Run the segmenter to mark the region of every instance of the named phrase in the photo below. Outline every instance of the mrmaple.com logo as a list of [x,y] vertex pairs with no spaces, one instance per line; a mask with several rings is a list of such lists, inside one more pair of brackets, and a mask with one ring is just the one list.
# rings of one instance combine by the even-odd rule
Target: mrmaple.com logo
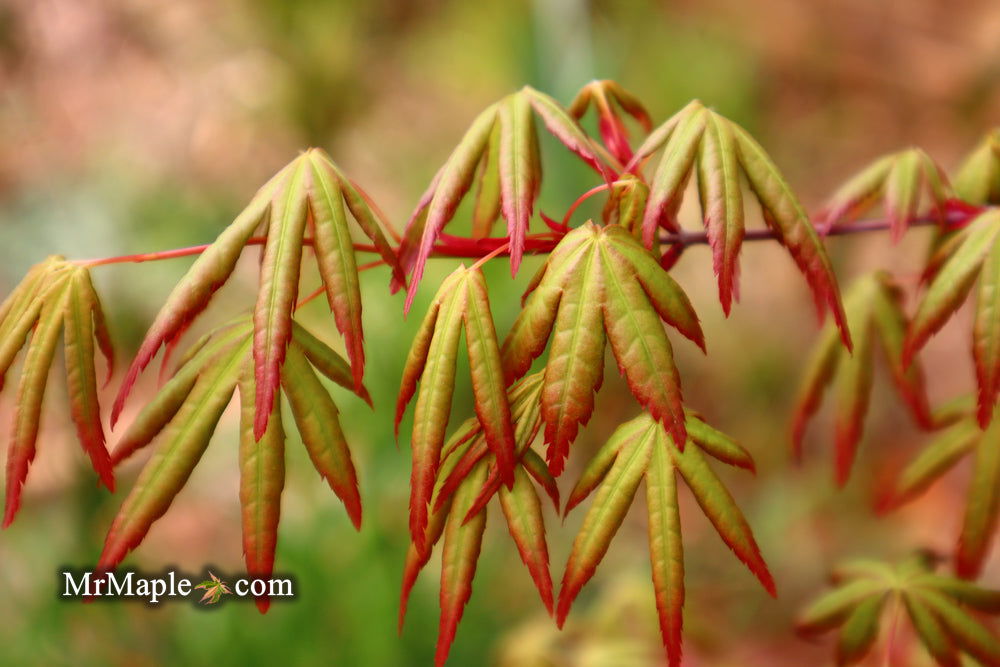
[[103,573],[65,570],[61,572],[61,598],[82,598],[90,600],[119,599],[141,601],[154,606],[164,600],[189,599],[198,598],[198,602],[205,604],[216,604],[228,595],[236,599],[257,598],[295,598],[293,579],[289,577],[256,578],[246,577],[234,579],[232,584],[208,570],[208,579],[202,577],[200,583],[194,583],[199,577],[190,577],[172,570],[156,575],[148,575],[134,571],[115,571]]

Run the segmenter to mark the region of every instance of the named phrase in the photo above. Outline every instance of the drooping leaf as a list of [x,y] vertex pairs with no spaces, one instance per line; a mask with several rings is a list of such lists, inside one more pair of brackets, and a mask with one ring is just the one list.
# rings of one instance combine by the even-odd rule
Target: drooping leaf
[[[541,182],[541,163],[534,114],[540,118],[548,131],[568,149],[601,174],[608,183],[614,178],[596,146],[567,112],[553,98],[527,86],[491,105],[477,116],[419,201],[407,225],[399,252],[403,267],[412,273],[405,305],[408,312],[435,244],[479,173],[480,183],[474,214],[474,236],[481,237],[492,225],[497,207],[506,221],[512,274],[516,274],[524,251],[525,240]],[[398,288],[403,284],[398,280],[393,285]]]
[[22,348],[27,347],[18,385],[13,423],[7,455],[5,508],[3,526],[10,526],[20,506],[22,488],[35,455],[48,379],[61,334],[64,342],[64,356],[70,413],[80,443],[102,483],[111,491],[115,486],[101,418],[95,363],[95,343],[105,357],[110,373],[113,362],[113,353],[101,305],[91,281],[88,269],[53,255],[31,268],[25,278],[0,305],[0,384]]
[[682,653],[683,604],[685,599],[683,551],[675,469],[672,459],[663,447],[654,447],[650,463],[645,476],[649,534],[649,546],[655,595],[661,633],[671,665],[680,665]]
[[625,516],[640,481],[645,477],[650,551],[660,626],[669,664],[680,665],[682,614],[684,597],[683,560],[676,478],[682,477],[700,506],[725,542],[759,579],[767,591],[774,595],[774,583],[746,521],[734,500],[708,465],[702,452],[730,464],[753,469],[753,462],[743,448],[707,425],[693,413],[687,413],[688,431],[692,439],[682,451],[662,425],[645,413],[619,427],[586,467],[570,496],[569,509],[597,488],[597,493],[574,543],[564,575],[556,613],[557,624],[563,623],[577,594],[594,573]]
[[[254,320],[254,354],[257,408],[254,434],[263,435],[279,385],[285,350],[292,336],[292,314],[298,294],[302,251],[308,239],[312,242],[330,308],[346,342],[355,391],[361,392],[364,362],[361,310],[356,261],[344,210],[345,203],[362,232],[372,240],[374,249],[393,270],[396,282],[406,279],[396,257],[381,231],[379,220],[364,194],[349,180],[324,151],[314,148],[303,152],[259,190],[248,206],[197,259],[160,310],[127,373],[113,407],[111,424],[115,423],[138,376],[163,344],[173,345],[195,317],[202,312],[215,292],[229,279],[244,248],[258,229],[263,228],[264,242]],[[306,237],[306,229],[312,229],[311,239]]]
[[515,542],[522,560],[531,574],[544,604],[550,615],[553,610],[552,584],[550,579],[548,553],[540,500],[528,474],[523,468],[518,467],[515,472],[515,483],[511,489],[502,487],[499,492],[499,498],[511,535]]
[[445,663],[465,606],[472,592],[472,584],[486,523],[486,509],[482,510],[467,522],[464,518],[480,486],[485,479],[486,467],[480,463],[457,490],[444,527],[440,597],[441,612],[435,661],[439,667]]
[[[259,440],[253,432],[256,410],[252,317],[245,316],[214,329],[182,356],[179,368],[141,410],[116,445],[111,461],[118,463],[155,440],[157,449],[145,464],[109,530],[97,569],[103,571],[114,567],[141,542],[153,523],[166,512],[203,454],[236,387],[240,387],[240,419],[239,462],[244,555],[250,577],[268,578],[273,570],[284,477],[285,428],[281,419],[280,396],[285,395],[306,449],[315,467],[344,503],[355,526],[361,525],[361,506],[354,466],[339,424],[337,407],[317,376],[317,370],[353,391],[353,381],[348,363],[293,320],[292,339],[282,371],[282,382],[263,436]],[[258,609],[264,613],[270,604],[266,595],[257,598]],[[363,385],[357,395],[368,397]]]
[[[291,337],[291,320],[298,293],[299,273],[309,202],[304,184],[307,165],[299,159],[290,170],[286,186],[281,194],[272,201],[272,209],[267,233],[268,241],[264,247],[260,271],[260,287],[254,312],[254,336],[253,351],[255,371],[256,405],[254,435],[259,440],[267,428],[268,418],[272,414],[288,343]],[[325,257],[328,251],[320,241],[321,235],[315,239],[318,257]],[[316,219],[322,220],[322,216],[317,214]]]
[[968,497],[965,515],[956,556],[956,571],[959,576],[966,578],[974,578],[978,575],[996,533],[998,514],[1000,507],[1000,430],[992,426],[985,432],[975,452],[974,471],[968,490]]
[[[274,186],[273,181],[256,194],[249,205],[219,236],[214,243],[199,256],[186,274],[173,290],[151,325],[128,370],[112,409],[111,418],[112,427],[116,424],[129,394],[139,374],[153,358],[161,345],[167,344],[186,328],[187,324],[203,311],[214,294],[229,278],[245,245],[269,212],[269,196]],[[283,169],[275,178],[280,178],[286,173]]]
[[490,452],[478,419],[470,419],[454,433],[442,450],[442,459],[435,482],[422,548],[413,540],[407,553],[400,604],[400,628],[405,614],[407,602],[417,576],[430,559],[432,546],[444,535],[441,583],[441,626],[438,638],[438,663],[445,660],[465,604],[471,591],[471,581],[476,567],[488,500],[497,494],[509,532],[546,608],[552,612],[552,581],[549,572],[545,527],[538,495],[531,481],[533,464],[544,469],[544,463],[527,464],[529,457],[538,456],[529,448],[540,427],[538,402],[542,384],[540,374],[534,374],[515,384],[507,393],[515,426],[518,462],[513,489],[509,489],[500,484],[496,456]]
[[479,169],[475,205],[473,213],[473,219],[472,238],[481,238],[490,237],[495,221],[499,217],[501,208],[501,191],[499,157],[500,123],[495,123]]
[[49,373],[56,352],[65,301],[68,295],[68,279],[58,286],[41,307],[38,320],[29,343],[18,388],[13,430],[7,456],[6,499],[3,527],[9,526],[19,509],[21,490],[36,452],[36,444],[41,416],[41,410]]
[[97,567],[99,571],[110,570],[123,560],[126,555],[142,541],[152,524],[164,514],[185,483],[207,447],[218,422],[235,389],[251,345],[248,339],[223,350],[214,358],[207,360],[188,395],[159,435],[159,446],[144,467],[118,512],[108,533]]
[[110,370],[112,363],[106,333],[99,333],[103,316],[99,300],[87,270],[79,268],[72,273],[65,300],[63,339],[71,415],[76,425],[78,437],[105,486],[112,491],[115,486],[110,458],[106,448],[104,431],[101,419],[95,363],[94,339],[102,347]]
[[353,392],[361,398],[371,407],[373,406],[371,397],[364,385],[359,386],[355,385],[351,367],[343,358],[318,339],[307,330],[293,321],[292,334],[293,343],[299,346],[312,365],[327,378],[341,386]]
[[900,472],[895,484],[880,501],[880,509],[886,511],[917,498],[967,454],[975,448],[982,434],[977,424],[969,420],[964,420],[939,435],[924,447],[918,455]]
[[731,122],[730,126],[736,139],[740,163],[750,186],[762,208],[764,220],[789,251],[811,288],[819,312],[829,309],[832,313],[845,346],[851,350],[851,339],[835,276],[822,243],[798,199],[762,147],[740,126]]
[[407,227],[407,232],[424,215],[418,247],[410,249],[406,243],[407,235],[400,249],[400,255],[405,269],[412,271],[405,310],[408,311],[434,244],[445,226],[452,218],[461,200],[470,187],[478,164],[485,150],[497,116],[498,102],[488,107],[476,117],[459,144],[442,167],[411,217]]
[[304,353],[297,345],[293,343],[288,350],[288,358],[282,376],[282,387],[291,407],[296,424],[314,467],[344,504],[354,527],[360,531],[362,512],[357,476],[348,445],[339,421],[339,412],[331,397],[324,389]]
[[576,438],[579,426],[589,421],[594,402],[594,394],[602,383],[605,342],[605,331],[602,325],[603,278],[601,259],[592,241],[584,251],[572,275],[565,279],[551,335],[551,348],[547,359],[542,397],[542,409],[549,467],[552,474],[557,476],[561,473],[572,441]]
[[481,270],[468,271],[463,318],[465,327],[475,408],[488,446],[495,456],[504,482],[510,489],[514,483],[514,469],[515,441],[510,410],[506,397],[504,380],[498,341],[492,318],[486,282]]
[[606,552],[612,539],[621,525],[632,503],[633,498],[644,476],[661,427],[655,422],[648,421],[639,437],[624,443],[606,473],[574,543],[565,570],[560,590],[556,616],[557,624],[562,628],[573,601],[584,585],[589,581]]
[[949,244],[950,255],[942,261],[923,297],[910,324],[903,347],[903,363],[906,367],[915,355],[958,309],[978,278],[980,282],[973,335],[973,354],[976,364],[979,398],[978,417],[983,428],[989,423],[1000,391],[1000,356],[999,327],[995,325],[997,274],[1000,269],[1000,252],[997,248],[1000,229],[1000,210],[989,209],[975,217],[961,235],[959,243]]
[[[649,185],[649,193],[642,226],[642,239],[647,248],[659,247],[658,232],[662,227],[674,233],[680,230],[676,217],[693,173],[697,181],[703,216],[713,254],[715,271],[718,275],[720,300],[727,315],[733,299],[738,298],[738,256],[744,234],[744,204],[741,184],[745,180],[761,207],[764,220],[779,242],[787,248],[812,290],[819,315],[830,309],[840,329],[843,342],[849,349],[851,344],[836,279],[822,243],[797,197],[764,150],[743,128],[694,100],[649,135],[626,166],[625,173],[637,173],[641,163],[662,148],[662,157]],[[680,251],[674,246],[662,256],[668,267]]]
[[[254,578],[268,579],[273,574],[282,493],[285,481],[285,435],[281,417],[280,405],[276,402],[263,437],[258,440],[252,431],[256,408],[252,375],[247,364],[239,381],[241,432],[239,451],[240,473],[240,496],[244,556],[248,575]],[[260,612],[265,613],[271,603],[266,593],[257,597],[256,603]]]
[[899,241],[912,221],[919,215],[936,215],[943,223],[947,204],[955,196],[942,169],[926,152],[918,148],[908,148],[876,159],[844,183],[829,200],[818,217],[827,231],[835,225],[850,223],[871,209],[880,199],[884,201],[885,216],[891,223],[890,231],[894,243]]
[[231,352],[233,348],[242,345],[252,334],[252,322],[248,317],[233,325],[220,327],[209,334],[204,344],[193,354],[186,358],[176,372],[144,407],[129,425],[125,432],[117,441],[111,456],[112,463],[116,465],[150,443],[171,421],[186,402],[200,375],[211,367],[223,355]]
[[892,171],[898,155],[894,153],[876,159],[854,174],[835,191],[817,217],[827,230],[834,225],[846,220],[853,220],[871,208],[878,200],[884,196],[886,181]]
[[862,568],[846,568],[839,578],[836,589],[822,596],[801,614],[797,627],[805,635],[817,635],[841,626],[836,658],[839,664],[857,663],[872,652],[878,640],[878,628],[885,613],[899,613],[904,609],[917,638],[940,665],[947,667],[960,664],[958,653],[963,652],[989,665],[1000,663],[1000,642],[978,619],[964,610],[963,605],[972,606],[985,613],[998,614],[1000,594],[950,577],[934,574],[932,561],[916,556],[889,567],[877,562]]
[[885,272],[878,272],[860,278],[845,294],[845,309],[856,347],[850,355],[837,344],[837,329],[833,323],[827,323],[809,362],[802,383],[792,423],[792,446],[796,458],[800,457],[806,425],[819,408],[826,387],[836,380],[837,390],[837,415],[835,427],[835,474],[837,483],[842,486],[848,479],[858,443],[861,439],[870,401],[876,339],[880,345],[892,374],[895,386],[916,423],[925,430],[933,426],[922,368],[917,362],[905,368],[902,361],[903,343],[907,322],[903,307],[900,289]]
[[600,135],[605,145],[616,159],[623,164],[628,163],[633,156],[629,141],[629,133],[620,112],[632,116],[647,133],[652,129],[652,122],[647,111],[639,100],[616,82],[609,80],[596,80],[584,85],[566,110],[575,119],[580,120],[592,105],[597,116]]
[[468,600],[481,544],[488,500],[497,495],[511,535],[545,606],[551,612],[552,590],[544,522],[538,495],[532,483],[532,466],[544,468],[544,463],[526,464],[530,456],[538,456],[529,448],[540,427],[538,402],[542,383],[540,373],[521,380],[506,392],[515,426],[518,465],[513,487],[509,489],[500,484],[497,459],[486,444],[484,434],[478,419],[470,419],[453,434],[442,450],[442,459],[434,485],[429,516],[420,548],[414,539],[408,551],[404,568],[399,620],[401,629],[409,596],[417,576],[430,559],[432,546],[444,535],[445,542],[442,553],[441,599],[442,614],[438,640],[437,660],[440,665],[446,658],[465,605]]
[[980,273],[973,331],[973,349],[978,387],[978,418],[981,425],[987,424],[1000,392],[1000,243],[995,243],[987,255]]
[[504,217],[507,221],[510,250],[511,272],[515,275],[520,264],[534,203],[540,188],[541,174],[536,172],[538,144],[530,102],[526,95],[511,95],[501,103],[498,110],[500,132],[499,147],[499,175],[501,191],[501,203]]
[[455,367],[460,336],[464,325],[476,411],[489,449],[496,455],[501,476],[509,486],[513,484],[514,456],[514,435],[504,383],[499,346],[492,320],[485,281],[479,268],[466,269],[463,265],[445,280],[437,294],[411,348],[404,371],[397,406],[397,426],[413,394],[417,393],[411,442],[413,457],[411,480],[410,526],[411,534],[418,551],[422,552],[426,546],[423,542],[428,512],[450,414],[455,381]]
[[593,393],[602,381],[605,340],[609,340],[619,368],[635,398],[681,442],[686,442],[679,378],[674,365],[671,346],[660,321],[666,321],[703,348],[704,342],[698,319],[685,294],[631,234],[616,224],[601,228],[589,222],[567,234],[553,252],[525,300],[524,306],[502,346],[506,381],[511,382],[525,373],[551,337],[542,396],[542,410],[550,471],[557,476],[581,424],[588,422],[593,406]]
[[744,215],[742,189],[734,139],[729,125],[717,115],[708,115],[698,157],[698,180],[702,202],[702,208],[710,244],[713,249],[713,266],[719,282],[719,294],[724,313],[729,315],[732,299],[738,297],[738,260],[744,233]]
[[643,242],[648,247],[653,247],[656,233],[661,226],[673,230],[679,229],[675,216],[681,204],[687,182],[692,172],[700,141],[705,128],[707,111],[697,102],[692,102],[679,113],[675,128],[665,143],[664,152],[650,185],[650,195],[643,221]]

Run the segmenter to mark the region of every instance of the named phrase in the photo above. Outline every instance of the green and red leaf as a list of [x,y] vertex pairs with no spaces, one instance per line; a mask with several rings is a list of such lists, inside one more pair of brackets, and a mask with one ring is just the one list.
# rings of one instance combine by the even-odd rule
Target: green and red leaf
[[100,306],[88,272],[85,268],[77,268],[68,279],[70,282],[64,303],[64,349],[71,416],[77,428],[78,437],[103,483],[110,490],[114,490],[114,479],[111,462],[105,443],[105,435],[101,420],[95,365],[94,339],[99,328],[95,323],[95,319],[100,318]]
[[997,530],[997,521],[1000,510],[1000,425],[992,424],[982,437],[976,451],[972,479],[968,487],[966,511],[955,560],[955,570],[960,577],[972,579],[978,576]]
[[111,569],[142,541],[152,524],[166,512],[174,498],[183,486],[208,445],[214,430],[235,389],[252,343],[247,339],[242,345],[235,345],[213,360],[212,364],[199,375],[193,387],[177,411],[159,434],[159,445],[155,453],[145,465],[129,494],[124,501],[109,530],[97,567],[100,572]]
[[456,491],[444,528],[440,596],[441,613],[435,661],[439,667],[445,663],[465,606],[472,592],[472,585],[486,523],[486,509],[481,511],[468,521],[464,519],[485,478],[486,466],[480,463]]
[[[239,451],[240,473],[240,496],[243,549],[248,575],[253,578],[269,579],[273,571],[280,516],[281,497],[285,480],[285,434],[281,418],[280,404],[276,401],[265,432],[259,440],[254,436],[253,427],[256,408],[252,369],[248,363],[239,382],[241,431]],[[265,594],[257,597],[256,603],[260,613],[266,613],[270,604],[269,597]]]
[[[881,618],[888,607],[894,616],[890,621],[895,626],[901,607],[905,608],[916,636],[939,665],[950,667],[966,663],[959,653],[963,652],[988,665],[1000,664],[1000,643],[993,632],[978,617],[966,612],[966,607],[988,614],[1000,613],[1000,593],[933,572],[934,561],[919,553],[892,566],[877,561],[863,561],[838,569],[837,587],[822,596],[804,611],[797,624],[799,632],[808,637],[841,627],[836,656],[839,664],[855,664],[870,654],[878,638]],[[887,659],[894,655],[890,644],[884,649]],[[885,641],[892,642],[897,635],[895,629]]]
[[41,411],[49,373],[55,355],[64,314],[65,303],[69,296],[71,278],[63,277],[46,297],[41,305],[37,323],[31,335],[18,388],[13,428],[7,456],[6,473],[6,497],[3,527],[9,527],[20,506],[21,492],[31,464],[36,454],[36,445],[41,416]]
[[[256,392],[256,414],[253,433],[259,439],[266,429],[281,380],[281,371],[291,334],[292,313],[297,299],[302,246],[310,201],[307,189],[303,186],[307,178],[305,159],[301,157],[291,167],[286,190],[273,201],[267,237],[260,268],[260,284],[254,314],[254,337],[253,350]],[[323,258],[332,250],[321,244],[316,253]]]
[[740,163],[750,186],[761,206],[765,221],[787,248],[812,289],[818,311],[822,314],[827,307],[832,312],[845,347],[851,349],[851,339],[834,272],[822,243],[797,197],[764,150],[744,129],[734,123],[729,124],[735,136]]
[[646,471],[653,449],[657,445],[656,434],[661,428],[657,423],[650,421],[639,437],[624,443],[598,489],[594,500],[574,541],[561,584],[556,614],[556,621],[560,628],[564,623],[574,600],[581,589],[590,579],[607,551],[611,541],[624,519]]
[[[413,269],[405,304],[405,311],[408,312],[423,274],[424,268],[436,241],[447,222],[451,220],[461,200],[472,184],[477,166],[485,150],[497,116],[498,104],[493,104],[479,114],[439,172],[411,218],[408,228],[413,226],[423,215],[427,216],[421,225],[422,231],[411,265],[404,264],[404,268]],[[405,244],[399,251],[405,260],[408,256],[408,249]]]
[[903,353],[903,364],[908,365],[917,351],[922,348],[929,338],[940,329],[965,299],[996,241],[997,235],[1000,231],[1000,211],[990,210],[979,215],[970,224],[962,242],[938,271],[923,297],[909,327]]
[[698,157],[699,183],[703,214],[713,255],[713,266],[719,282],[719,295],[724,313],[729,314],[732,301],[739,296],[738,278],[739,268],[738,260],[744,234],[744,208],[735,141],[729,123],[715,114],[708,114]]
[[125,376],[111,412],[111,426],[116,424],[129,394],[139,374],[149,363],[162,345],[170,343],[206,308],[213,295],[230,277],[244,247],[260,224],[268,215],[271,190],[287,176],[287,166],[256,194],[248,206],[197,259],[179,283],[174,288],[149,329]]
[[510,533],[516,544],[522,560],[528,569],[549,615],[553,614],[553,597],[551,577],[549,571],[549,559],[540,500],[528,474],[524,468],[518,467],[515,471],[515,483],[511,489],[501,488],[499,492],[499,500],[507,522]]
[[510,245],[510,258],[512,275],[516,274],[522,255],[535,200],[538,194],[542,174],[535,172],[538,164],[538,143],[531,106],[528,96],[524,94],[513,94],[504,99],[497,108],[500,131],[499,142],[499,178],[503,215],[506,220]]
[[343,503],[355,528],[361,530],[362,509],[357,476],[348,445],[340,424],[338,409],[311,367],[303,350],[294,343],[289,347],[281,378],[283,388],[304,445],[316,470]]
[[648,518],[649,544],[654,589],[661,634],[670,666],[681,665],[682,651],[683,608],[685,596],[683,550],[675,468],[672,458],[664,447],[654,446],[645,477]]

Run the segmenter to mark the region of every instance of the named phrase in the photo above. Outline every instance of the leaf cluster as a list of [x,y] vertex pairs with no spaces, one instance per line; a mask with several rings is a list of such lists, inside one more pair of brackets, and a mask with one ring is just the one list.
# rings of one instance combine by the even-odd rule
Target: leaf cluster
[[3,526],[8,527],[14,519],[20,506],[22,488],[35,455],[45,393],[61,333],[71,417],[76,427],[77,436],[101,481],[110,490],[114,490],[114,478],[101,421],[95,362],[95,343],[107,361],[107,378],[112,376],[114,354],[102,307],[87,268],[67,261],[62,256],[52,256],[31,268],[23,280],[0,305],[0,386],[21,349],[27,345],[18,385],[15,414],[7,456],[5,508]]
[[[273,570],[282,493],[285,482],[285,449],[286,431],[281,414],[281,400],[274,401],[264,435],[255,437],[256,389],[252,351],[254,322],[246,316],[209,332],[186,352],[174,374],[142,409],[118,441],[110,459],[115,465],[156,440],[155,453],[148,459],[110,527],[97,567],[100,572],[113,568],[141,542],[154,522],[165,514],[205,452],[224,410],[238,388],[240,403],[240,497],[244,556],[249,576],[267,578]],[[290,408],[300,436],[314,467],[344,504],[354,526],[360,530],[362,510],[355,467],[339,419],[339,411],[316,372],[368,399],[367,390],[356,388],[349,363],[294,321],[278,395],[283,396]],[[270,603],[265,595],[256,602],[263,613]]]
[[903,309],[902,291],[886,272],[877,272],[858,279],[845,294],[845,310],[854,341],[854,351],[850,355],[839,345],[837,329],[830,324],[825,327],[806,367],[792,422],[792,441],[795,458],[801,458],[802,442],[807,424],[816,412],[829,385],[835,384],[836,402],[835,471],[838,484],[846,483],[864,427],[864,423],[871,400],[876,346],[880,348],[893,379],[895,388],[918,425],[926,429],[934,425],[927,397],[925,377],[921,366],[915,362],[906,367],[902,362],[904,340],[908,325],[908,319]]
[[[516,274],[524,251],[527,233],[542,179],[541,160],[534,117],[538,116],[551,134],[569,150],[609,181],[613,175],[600,153],[600,149],[585,133],[565,109],[549,96],[528,86],[487,107],[477,116],[457,146],[436,174],[419,201],[407,224],[399,250],[401,264],[412,276],[405,307],[408,311],[435,244],[474,182],[478,182],[473,219],[473,238],[489,236],[496,219],[501,216],[506,220],[512,274]],[[397,289],[404,284],[398,277],[394,284]]]
[[885,216],[890,222],[890,233],[894,242],[898,242],[905,233],[910,222],[921,214],[931,211],[944,223],[947,205],[955,195],[943,170],[923,149],[914,147],[879,157],[848,180],[835,192],[818,216],[824,229],[828,230],[835,225],[850,222],[871,209],[881,199],[884,203]]
[[253,432],[259,440],[265,431],[280,381],[285,350],[292,336],[292,316],[298,295],[302,254],[308,238],[313,249],[336,325],[344,336],[355,389],[361,389],[364,367],[362,312],[357,264],[346,211],[350,211],[359,228],[373,242],[375,251],[392,267],[398,280],[404,279],[396,257],[381,229],[380,222],[364,194],[350,181],[323,150],[313,148],[301,154],[262,186],[245,209],[196,260],[159,311],[128,370],[112,410],[111,421],[115,424],[137,377],[163,345],[174,346],[195,318],[206,308],[213,295],[230,277],[242,252],[258,230],[263,230],[264,243],[259,272],[259,287],[253,317],[253,340],[254,380],[257,391]]
[[659,228],[674,232],[680,230],[677,214],[683,201],[689,180],[696,178],[703,219],[713,253],[713,265],[719,281],[719,296],[724,311],[728,314],[733,300],[738,298],[739,255],[745,234],[745,207],[742,187],[745,182],[760,205],[764,220],[779,242],[786,247],[812,289],[819,313],[829,308],[838,324],[846,347],[851,344],[833,271],[821,241],[799,200],[763,148],[742,127],[695,100],[653,131],[638,148],[624,171],[636,173],[653,154],[662,149],[662,156],[649,183],[649,195],[642,220],[642,240],[647,247],[654,248]]
[[1000,644],[994,635],[977,617],[981,614],[1000,614],[1000,592],[984,589],[965,581],[934,573],[931,557],[918,555],[895,565],[869,560],[846,562],[835,570],[833,578],[835,589],[823,595],[804,610],[798,621],[798,631],[808,637],[841,628],[836,652],[838,665],[853,664],[864,659],[875,646],[884,616],[900,614],[903,608],[918,639],[937,663],[945,667],[962,665],[960,654],[968,654],[985,665],[1000,665]]

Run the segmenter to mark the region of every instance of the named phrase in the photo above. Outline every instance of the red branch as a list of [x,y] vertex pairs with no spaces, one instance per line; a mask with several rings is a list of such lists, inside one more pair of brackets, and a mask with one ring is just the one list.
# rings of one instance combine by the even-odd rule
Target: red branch
[[[473,258],[478,259],[508,252],[503,247],[510,242],[507,237],[468,238],[442,234],[439,241],[432,250],[431,257]],[[74,261],[78,265],[90,267],[121,263],[139,263],[202,254],[211,244],[194,246],[149,253]],[[874,218],[835,225],[824,233],[818,230],[822,236],[840,236],[889,230],[891,223],[887,218]],[[544,254],[552,251],[561,240],[562,234],[554,232],[526,236],[524,250],[525,254]],[[709,243],[707,231],[683,231],[664,233],[659,238],[661,245],[676,245],[685,246]],[[950,227],[961,227],[984,209],[971,207],[954,207],[945,214],[945,224]],[[779,236],[770,229],[756,229],[745,232],[744,241],[778,240]],[[938,215],[929,215],[911,219],[909,226],[925,226],[942,224]],[[356,252],[376,253],[377,249],[371,244],[353,244]],[[245,245],[264,245],[267,237],[252,237]],[[305,238],[303,244],[312,245],[312,239]]]

